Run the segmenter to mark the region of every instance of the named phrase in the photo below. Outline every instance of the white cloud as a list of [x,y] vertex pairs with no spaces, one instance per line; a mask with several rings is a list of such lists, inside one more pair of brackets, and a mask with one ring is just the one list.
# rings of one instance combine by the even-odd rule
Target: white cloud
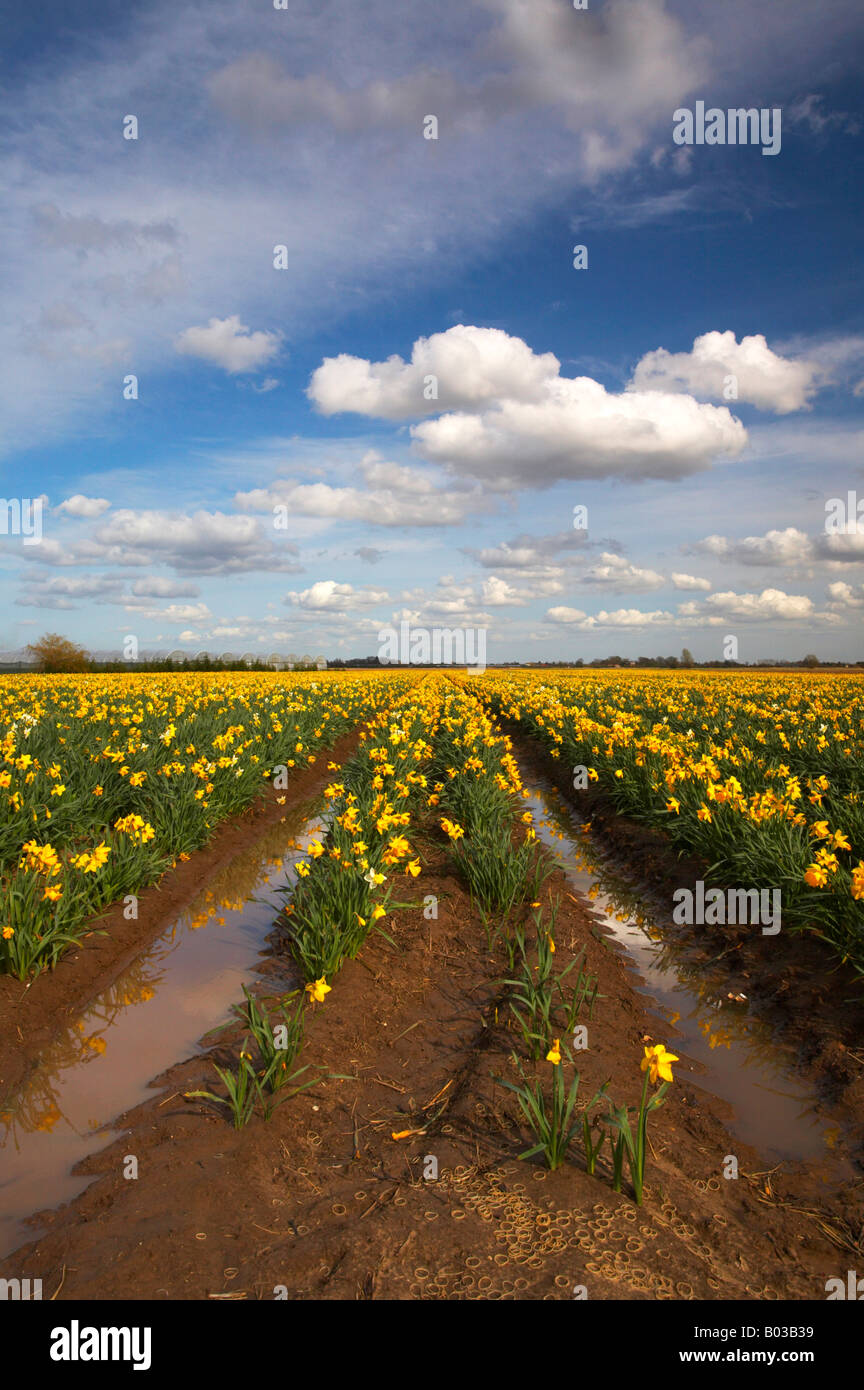
[[411,427],[417,450],[431,460],[483,480],[492,491],[526,486],[543,487],[563,479],[638,478],[676,479],[707,468],[717,457],[738,455],[747,439],[743,425],[725,408],[701,404],[687,396],[652,393],[610,393],[599,383],[586,377],[548,381],[545,399],[536,404],[508,401],[478,415],[452,414]]
[[697,590],[710,591],[712,586],[710,581],[704,578],[698,577],[683,573],[679,573],[673,572],[670,576],[674,587],[678,590],[685,591]]
[[773,529],[761,536],[751,536],[738,540],[732,540],[719,535],[712,535],[697,542],[690,548],[697,553],[707,554],[722,559],[730,559],[742,564],[752,566],[787,566],[809,561],[814,557],[814,544],[805,533],[794,527],[788,527],[783,530]]
[[57,507],[56,511],[78,518],[96,519],[112,507],[109,500],[102,498],[91,498],[81,494],[76,494],[66,499]]
[[207,326],[193,326],[186,329],[175,338],[175,348],[178,353],[195,357],[213,363],[232,375],[255,371],[270,361],[278,353],[281,341],[281,334],[262,331],[250,332],[236,314],[224,319],[211,317]]
[[[503,398],[531,401],[541,400],[547,379],[558,375],[560,364],[552,352],[536,356],[523,340],[498,329],[459,324],[441,333],[416,340],[409,364],[396,354],[379,363],[344,354],[324,360],[311,379],[307,394],[322,414],[353,412],[373,417],[400,420],[414,419],[448,410],[478,410]],[[434,384],[436,395],[428,396]]]
[[106,555],[115,550],[162,561],[181,571],[205,574],[230,573],[261,569],[297,573],[302,567],[296,563],[297,547],[287,540],[266,537],[255,518],[201,510],[188,514],[149,510],[122,509],[114,513],[110,521],[95,531],[95,547],[103,547]]
[[603,552],[600,558],[601,562],[586,571],[582,579],[583,583],[600,585],[616,592],[631,592],[647,591],[665,586],[667,581],[662,574],[654,570],[635,566],[623,557],[609,552]]
[[[787,0],[776,20],[762,7],[753,33],[752,6],[735,2],[733,18],[721,20],[717,6],[675,7],[658,0],[607,0],[580,14],[562,0],[439,0],[431,27],[413,0],[404,23],[393,24],[393,0],[337,6],[323,24],[318,0],[295,0],[288,13],[259,6],[254,24],[237,0],[210,0],[205,8],[153,0],[147,7],[127,6],[85,46],[10,74],[7,95],[17,115],[2,148],[2,240],[8,285],[0,341],[0,403],[7,449],[55,439],[121,419],[116,373],[93,368],[123,350],[144,381],[175,365],[171,343],[189,324],[206,325],[215,307],[228,306],[250,325],[267,323],[278,295],[281,329],[293,337],[371,303],[381,289],[394,298],[421,278],[430,290],[474,259],[490,255],[543,208],[584,201],[589,185],[602,211],[663,199],[656,178],[612,179],[670,138],[670,94],[700,93],[731,62],[738,82],[760,91],[772,63],[788,84],[797,46],[810,68],[836,41],[849,0],[836,0],[828,21],[812,29],[812,6]],[[52,329],[55,371],[40,373],[21,331],[59,300],[73,303],[82,320],[77,349],[62,351],[63,331]],[[146,109],[137,146],[122,140],[104,112]],[[427,110],[441,110],[441,141],[422,142],[420,123]],[[269,257],[277,241],[289,246],[289,269],[276,273]]]
[[531,584],[515,585],[508,580],[492,575],[480,583],[478,598],[480,603],[491,607],[510,606],[522,606],[537,598],[546,597],[562,592],[564,585],[558,578],[537,578]]
[[821,563],[832,566],[864,563],[864,525],[859,523],[858,529],[847,532],[821,532],[812,537],[795,527],[771,530],[760,536],[751,536],[736,540],[716,534],[704,538],[684,548],[691,552],[741,564],[750,567],[784,567],[791,568]]
[[318,581],[303,591],[291,591],[286,595],[285,602],[299,608],[315,612],[327,612],[342,613],[375,606],[385,602],[389,596],[386,590],[367,587],[356,589],[349,583],[342,583],[332,580]]
[[828,585],[829,606],[832,610],[839,611],[864,607],[864,583],[854,587],[843,581],[839,581]]
[[723,615],[749,621],[779,620],[784,621],[808,619],[814,615],[814,602],[806,595],[790,595],[775,588],[766,588],[760,594],[750,593],[739,594],[732,591],[728,591],[711,595],[705,601],[706,608],[722,611]]
[[142,608],[134,607],[130,609],[139,618],[150,621],[166,621],[171,623],[196,622],[202,622],[213,616],[205,603],[185,605],[177,604],[171,604],[162,609],[156,608]]
[[639,629],[674,624],[675,620],[673,613],[661,610],[645,612],[637,609],[600,610],[596,615],[587,615],[579,610],[568,607],[555,607],[548,610],[546,616],[552,623],[577,626],[581,630],[589,631],[600,628],[617,629]]
[[592,616],[570,607],[555,607],[548,610],[546,616],[553,624],[575,626],[581,630],[590,631],[600,628],[619,628],[672,627],[685,629],[726,625],[735,621],[751,623],[803,623],[809,627],[837,621],[832,613],[818,611],[810,598],[804,595],[791,595],[774,588],[766,588],[760,594],[729,591],[708,596],[705,600],[690,600],[679,604],[676,613],[660,610],[644,612],[637,609],[602,610]]
[[376,452],[368,452],[360,466],[368,488],[335,486],[328,483],[298,483],[289,479],[277,479],[270,486],[236,494],[234,504],[241,511],[273,512],[276,507],[285,507],[289,515],[358,522],[383,527],[455,525],[487,505],[477,491],[444,489],[424,470],[381,460]]
[[731,398],[751,403],[761,409],[783,414],[806,408],[820,384],[820,369],[815,361],[786,359],[773,352],[762,334],[743,337],[739,345],[733,330],[708,332],[695,339],[691,352],[671,353],[663,348],[645,354],[635,368],[629,389],[639,391],[683,392],[704,399],[721,401],[731,399],[726,393],[727,378],[734,377],[737,394]]
[[493,547],[486,547],[477,551],[470,549],[465,550],[483,567],[489,569],[506,569],[521,577],[532,579],[542,577],[558,579],[565,573],[565,566],[584,563],[589,546],[587,530],[572,530],[539,536],[522,534]]
[[432,590],[421,587],[403,591],[399,597],[410,606],[393,613],[393,621],[405,620],[418,625],[432,625],[457,621],[462,626],[489,626],[495,620],[484,608],[484,603],[491,607],[520,606],[531,597],[491,575],[490,581],[477,585],[471,580],[458,580],[449,574],[440,577]]
[[817,538],[816,549],[820,558],[836,563],[864,563],[864,522],[857,522],[857,529],[846,532],[834,532],[821,535]]
[[[449,411],[411,426],[415,452],[453,472],[478,478],[492,491],[524,486],[549,486],[559,479],[619,477],[678,478],[708,467],[715,458],[739,454],[747,439],[743,425],[726,408],[700,403],[688,396],[650,391],[613,394],[591,377],[562,378],[558,360],[551,353],[536,357],[522,340],[498,331],[463,325],[415,343],[410,366],[397,356],[381,364],[348,357],[328,359],[311,378],[310,395],[329,413],[349,409],[386,418],[415,418],[442,410]],[[439,401],[424,402],[422,388],[425,368],[438,367]]]
[[574,624],[583,622],[587,617],[584,611],[568,606],[556,606],[547,610],[546,616],[550,621],[560,624]]

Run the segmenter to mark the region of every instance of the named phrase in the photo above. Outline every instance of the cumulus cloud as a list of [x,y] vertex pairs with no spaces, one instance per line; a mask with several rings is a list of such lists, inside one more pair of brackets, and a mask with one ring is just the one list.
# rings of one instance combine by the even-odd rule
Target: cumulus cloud
[[478,414],[454,413],[413,426],[411,431],[417,451],[430,460],[482,480],[493,491],[527,486],[544,487],[563,479],[640,478],[676,479],[708,468],[716,458],[737,456],[747,442],[744,427],[726,408],[700,403],[687,396],[651,392],[614,394],[589,377],[572,379],[556,378],[547,381],[544,398],[535,404],[508,400]]
[[477,586],[472,580],[458,580],[453,576],[448,574],[440,577],[434,589],[419,587],[403,591],[400,596],[407,606],[393,614],[393,621],[406,620],[416,624],[457,623],[463,626],[489,626],[494,620],[484,607],[520,606],[525,599],[513,586],[492,576],[489,582]]
[[284,603],[306,610],[319,613],[324,612],[344,613],[379,605],[387,600],[389,596],[386,590],[367,587],[356,589],[349,583],[340,583],[331,579],[316,582],[305,590],[288,592]]
[[202,602],[198,604],[170,604],[164,608],[140,608],[136,606],[133,610],[138,618],[153,621],[166,621],[170,623],[203,622],[212,616],[206,604]]
[[480,583],[478,597],[480,603],[491,607],[510,606],[522,606],[538,598],[550,596],[561,592],[564,586],[560,579],[539,577],[529,584],[514,584],[509,580],[492,575]]
[[560,605],[547,609],[546,618],[556,624],[574,624],[584,622],[587,618],[586,612],[570,606]]
[[523,340],[498,329],[459,324],[444,332],[416,340],[409,363],[396,354],[380,363],[344,354],[325,360],[312,376],[307,394],[322,414],[352,412],[379,418],[403,420],[459,409],[477,410],[503,398],[536,402],[542,397],[546,381],[559,373],[560,363],[553,353],[536,355]]
[[561,606],[550,608],[546,614],[547,620],[557,625],[573,626],[586,631],[602,628],[637,628],[671,626],[681,629],[727,625],[731,621],[768,624],[777,622],[810,626],[836,621],[832,613],[817,610],[812,600],[804,595],[791,595],[775,588],[767,588],[758,593],[739,593],[732,591],[709,595],[705,600],[689,600],[679,604],[675,613],[663,610],[644,611],[634,608],[609,611],[604,610],[592,615],[571,607]]
[[816,552],[819,558],[840,564],[864,562],[864,522],[857,522],[857,529],[846,532],[834,532],[820,535],[815,542]]
[[821,532],[812,537],[794,527],[770,530],[761,536],[750,536],[736,540],[716,534],[706,537],[685,548],[693,553],[702,554],[752,567],[789,567],[820,562],[843,565],[864,562],[864,525],[852,521],[850,531]]
[[[701,399],[746,401],[761,409],[783,414],[806,408],[819,386],[821,373],[817,362],[784,358],[771,350],[762,334],[743,337],[739,345],[733,330],[708,332],[696,338],[690,352],[672,353],[663,348],[645,354],[636,366],[628,389],[639,392],[652,391],[689,393]],[[728,395],[729,378],[734,378],[735,395]]]
[[81,494],[75,494],[61,502],[56,510],[61,513],[78,518],[96,519],[110,509],[111,503],[105,498],[91,498]]
[[782,530],[773,529],[761,536],[750,536],[736,541],[719,535],[711,535],[697,542],[690,548],[697,553],[710,555],[720,559],[729,559],[745,565],[756,566],[786,566],[808,561],[814,556],[814,544],[805,533],[794,527],[789,527]]
[[604,551],[600,558],[600,563],[587,570],[582,577],[582,583],[599,585],[614,591],[646,591],[663,587],[667,582],[663,575],[655,570],[637,567],[621,556]]
[[280,350],[281,334],[262,331],[250,332],[237,314],[223,319],[211,317],[207,326],[192,326],[182,331],[173,341],[177,353],[198,358],[221,367],[231,375],[256,371],[271,360]]
[[[686,395],[655,391],[612,393],[591,377],[563,378],[554,354],[535,355],[522,340],[499,331],[460,325],[415,344],[410,365],[397,356],[382,364],[349,357],[328,359],[313,375],[309,390],[318,407],[330,413],[348,409],[389,419],[437,415],[410,426],[415,452],[455,473],[480,479],[489,490],[508,490],[528,484],[543,487],[568,478],[643,477],[674,479],[707,468],[715,458],[739,454],[747,439],[743,425],[726,408],[700,403]],[[422,386],[433,365],[440,390],[438,401],[425,401]]]
[[762,621],[771,620],[792,621],[810,618],[814,613],[814,602],[806,595],[790,595],[775,588],[766,588],[760,594],[750,593],[739,594],[732,591],[728,591],[711,595],[705,601],[705,609],[722,610],[723,615],[747,621]]
[[[104,563],[129,564],[163,562],[179,571],[205,574],[225,574],[256,570],[296,573],[303,569],[296,559],[298,552],[296,545],[284,539],[276,540],[266,536],[255,518],[201,510],[191,514],[150,510],[120,509],[113,514],[110,521],[97,529],[91,542],[72,549],[68,559],[57,558],[56,563],[75,563],[77,558],[89,555],[91,562],[101,558]],[[44,544],[32,549],[44,550]]]
[[637,609],[600,610],[597,614],[587,615],[580,610],[565,606],[549,608],[546,615],[547,619],[556,624],[568,626],[575,626],[582,630],[589,631],[601,628],[616,629],[640,629],[650,627],[667,626],[675,622],[675,618],[672,613],[662,610],[644,612]]
[[[572,530],[544,535],[520,534],[495,546],[481,548],[465,547],[463,551],[485,570],[505,571],[508,582],[523,581],[529,585],[550,585],[542,592],[559,592],[562,581],[572,575],[574,569],[585,565],[592,548],[586,530]],[[616,543],[607,540],[610,549]]]
[[864,584],[860,584],[854,587],[843,581],[838,581],[828,585],[829,609],[840,612],[850,609],[864,608]]
[[373,450],[364,457],[360,470],[368,487],[338,486],[327,483],[299,483],[290,479],[277,479],[270,486],[236,494],[234,504],[242,512],[273,512],[276,507],[286,508],[288,514],[356,522],[385,527],[454,525],[487,505],[477,491],[443,488],[423,470],[385,461]]
[[493,574],[477,583],[472,580],[457,581],[448,575],[439,580],[436,590],[431,593],[420,589],[406,592],[403,597],[415,603],[420,602],[425,612],[436,614],[476,613],[484,607],[524,606],[537,598],[547,597],[562,592],[563,584],[555,577],[533,576],[529,583],[514,583],[512,571],[505,579]]
[[[3,145],[4,247],[9,286],[0,344],[5,447],[30,446],[100,425],[117,408],[116,376],[94,369],[94,358],[57,351],[57,370],[46,380],[21,351],[21,326],[55,300],[70,298],[94,327],[95,344],[127,343],[132,369],[154,375],[172,366],[174,336],[226,304],[253,325],[272,312],[274,277],[266,262],[276,240],[289,244],[290,267],[281,274],[283,330],[306,335],[347,308],[417,285],[418,257],[431,250],[421,275],[443,275],[493,251],[545,206],[584,201],[591,186],[600,212],[640,205],[640,216],[668,215],[658,178],[612,179],[662,144],[670,148],[670,92],[685,101],[733,61],[738,81],[755,91],[766,85],[765,63],[791,82],[788,57],[805,52],[809,68],[834,47],[851,0],[837,0],[816,33],[804,0],[758,10],[758,30],[751,31],[753,6],[735,0],[732,23],[706,3],[690,7],[659,0],[607,0],[579,13],[562,0],[440,0],[432,27],[419,0],[405,0],[403,23],[393,24],[393,0],[329,7],[325,24],[317,0],[298,0],[284,13],[265,6],[257,28],[234,0],[189,7],[156,0],[146,8],[131,6],[90,45],[8,74],[15,120]],[[143,139],[134,147],[109,130],[104,112],[141,109]],[[428,110],[441,113],[441,142],[422,142],[420,123]],[[33,205],[41,210],[34,236]]]
[[704,578],[698,577],[683,573],[673,572],[670,576],[673,585],[676,589],[684,591],[700,590],[709,592],[712,586],[710,581]]

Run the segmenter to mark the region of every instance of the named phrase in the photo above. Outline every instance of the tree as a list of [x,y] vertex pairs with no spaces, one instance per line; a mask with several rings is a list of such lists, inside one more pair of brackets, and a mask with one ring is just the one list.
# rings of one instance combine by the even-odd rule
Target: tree
[[89,655],[85,649],[56,633],[47,633],[35,643],[27,645],[26,650],[34,661],[39,671],[45,673],[61,673],[65,674],[86,672],[90,666]]
[[813,654],[807,654],[802,660],[801,664],[806,667],[812,668],[820,665],[819,658]]
[[680,662],[681,661],[681,666],[690,667],[694,665],[694,659],[690,650],[685,647],[682,651]]

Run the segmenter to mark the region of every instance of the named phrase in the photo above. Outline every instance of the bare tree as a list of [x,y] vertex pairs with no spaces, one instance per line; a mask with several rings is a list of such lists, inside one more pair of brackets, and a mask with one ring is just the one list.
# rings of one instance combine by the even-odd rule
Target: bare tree
[[34,660],[39,671],[45,673],[61,673],[66,674],[86,672],[90,666],[89,655],[84,648],[56,633],[49,633],[42,636],[36,643],[28,644],[26,650]]

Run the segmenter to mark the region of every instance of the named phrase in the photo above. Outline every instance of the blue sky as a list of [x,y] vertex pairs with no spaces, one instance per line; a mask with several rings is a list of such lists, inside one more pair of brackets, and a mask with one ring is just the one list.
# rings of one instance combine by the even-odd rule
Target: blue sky
[[[775,656],[863,659],[864,527],[826,533],[826,501],[864,493],[864,341],[860,244],[862,119],[855,72],[864,22],[853,0],[820,3],[761,0],[592,0],[579,12],[564,0],[298,2],[277,11],[270,0],[120,6],[76,0],[47,25],[23,11],[5,18],[3,133],[5,303],[0,331],[3,498],[43,498],[41,542],[0,533],[1,647],[15,650],[47,629],[118,655],[130,633],[144,650],[367,654],[389,622],[487,628],[489,660],[679,653],[717,659],[733,634],[743,661]],[[782,148],[773,157],[752,144],[675,145],[673,113],[697,104],[781,111]],[[573,268],[574,246],[587,246],[587,269]],[[575,506],[587,507],[588,529],[573,529]],[[137,140],[122,138],[126,116],[138,118]],[[426,116],[437,116],[438,139],[423,139]],[[128,375],[138,378],[138,399],[123,400]],[[274,269],[274,247],[285,246],[286,269]]]

